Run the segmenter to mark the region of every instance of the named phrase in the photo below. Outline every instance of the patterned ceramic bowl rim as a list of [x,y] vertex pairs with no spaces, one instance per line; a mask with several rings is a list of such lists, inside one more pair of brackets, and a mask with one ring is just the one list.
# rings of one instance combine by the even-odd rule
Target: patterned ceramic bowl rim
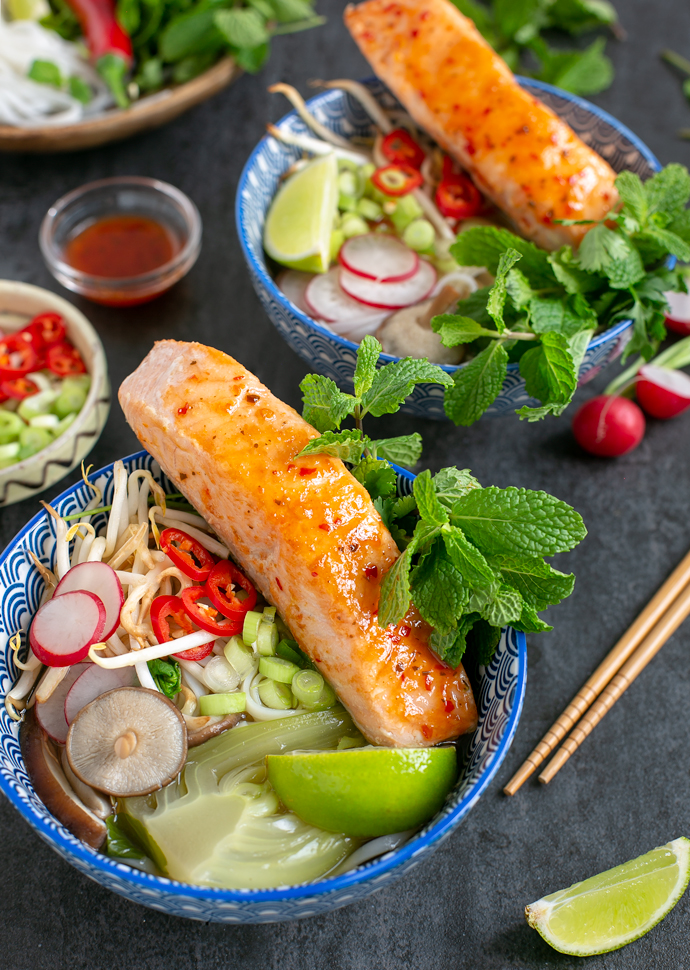
[[[297,886],[262,890],[245,889],[241,890],[217,889],[186,884],[163,877],[152,876],[122,865],[117,859],[110,858],[80,843],[65,838],[46,808],[43,814],[19,796],[16,784],[9,781],[4,772],[0,772],[0,788],[13,805],[50,844],[57,843],[64,858],[77,857],[88,866],[125,879],[153,898],[157,887],[169,894],[205,899],[218,902],[274,902],[330,894],[356,884],[373,881],[451,832],[471,809],[494,778],[512,742],[521,714],[526,687],[527,663],[525,634],[517,633],[518,651],[518,670],[515,683],[513,707],[502,738],[490,756],[491,764],[448,814],[398,849],[344,874]],[[0,557],[3,561],[39,523],[45,515],[43,511],[36,514],[8,545]],[[89,475],[91,482],[104,475],[112,477],[112,464]],[[80,481],[64,492],[54,501],[61,502],[83,486]],[[415,475],[396,466],[396,471],[401,478],[412,481]],[[147,457],[147,452],[143,451],[124,458],[125,463]],[[0,716],[4,721],[7,717],[3,708]]]
[[[266,268],[265,261],[257,259],[250,244],[245,224],[241,201],[245,191],[249,191],[248,182],[250,172],[255,168],[258,158],[270,136],[266,135],[259,142],[248,159],[241,174],[236,196],[236,223],[241,246],[246,259],[274,300],[302,322],[343,347],[356,351],[358,345],[324,327],[293,305],[276,285]],[[529,78],[516,76],[521,86],[553,93],[602,119],[628,138],[656,172],[662,167],[657,158],[638,136],[609,113],[588,101],[555,86]],[[603,343],[618,337],[626,331],[633,321],[625,318],[592,339],[588,346],[588,350],[594,350]],[[318,106],[343,97],[343,92],[333,88],[306,101],[308,107]],[[384,363],[396,361],[401,358],[382,353],[379,362]],[[297,114],[295,110],[286,114],[276,123],[278,127]],[[444,371],[453,374],[461,365],[440,365]],[[363,79],[362,84],[370,84],[377,80],[374,76]],[[509,369],[517,370],[518,364],[509,364]]]
[[[0,280],[0,312],[35,314],[45,311],[59,313],[63,316],[69,337],[85,359],[91,383],[85,403],[71,426],[61,435],[36,454],[0,470],[0,494],[12,482],[24,486],[27,490],[26,497],[43,490],[46,486],[42,483],[37,486],[20,481],[22,474],[41,465],[48,466],[63,449],[65,441],[78,438],[92,411],[104,395],[109,398],[106,355],[101,341],[93,327],[81,311],[62,297],[41,287],[17,281]],[[35,310],[19,309],[11,305],[13,302],[24,307],[34,306]],[[70,467],[64,467],[61,478],[70,471]]]

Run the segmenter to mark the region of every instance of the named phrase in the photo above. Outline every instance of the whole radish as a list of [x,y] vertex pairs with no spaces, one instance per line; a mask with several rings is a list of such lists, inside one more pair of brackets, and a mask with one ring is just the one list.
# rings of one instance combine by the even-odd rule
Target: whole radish
[[636,383],[636,394],[638,402],[647,414],[656,418],[667,419],[677,416],[690,407],[690,377],[682,371],[646,364],[640,368]]
[[632,451],[642,440],[645,430],[645,418],[640,408],[632,401],[626,398],[610,395],[600,395],[588,401],[580,407],[573,418],[572,429],[578,444],[585,450],[594,455],[606,457],[617,457]]

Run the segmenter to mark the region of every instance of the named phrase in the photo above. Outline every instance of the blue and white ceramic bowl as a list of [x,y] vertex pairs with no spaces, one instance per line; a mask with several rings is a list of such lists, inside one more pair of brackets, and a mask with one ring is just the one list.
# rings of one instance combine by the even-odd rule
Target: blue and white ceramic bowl
[[[491,665],[483,671],[477,698],[479,725],[468,746],[464,771],[441,811],[410,841],[398,849],[342,875],[301,886],[267,890],[218,890],[192,886],[147,874],[112,860],[78,841],[47,810],[35,794],[24,767],[20,751],[18,724],[10,719],[0,703],[0,789],[45,842],[81,873],[132,901],[169,914],[198,920],[228,923],[254,923],[284,921],[323,913],[362,899],[383,888],[418,864],[446,839],[470,811],[491,782],[511,744],[520,718],[526,683],[526,647],[524,634],[506,629]],[[7,639],[19,629],[26,631],[39,604],[43,583],[29,556],[29,551],[52,566],[54,558],[54,536],[49,517],[43,512],[37,514],[7,547],[0,558],[0,689],[4,696],[18,676]],[[52,504],[62,516],[83,509],[91,496],[84,482],[64,491]],[[124,460],[127,471],[147,467],[169,492],[174,490],[150,455],[143,451]],[[106,505],[112,500],[112,464],[90,476],[103,490]],[[399,487],[402,495],[410,490],[412,474],[399,470]],[[91,519],[97,531],[106,522],[103,515]]]
[[[315,370],[331,378],[342,388],[351,392],[357,345],[334,334],[298,309],[277,287],[269,272],[262,244],[265,217],[282,175],[301,154],[300,150],[277,142],[274,138],[263,137],[246,163],[241,177],[236,198],[236,219],[239,237],[255,290],[270,319],[290,346]],[[632,170],[644,180],[660,168],[659,162],[643,142],[612,116],[585,100],[548,84],[525,78],[519,78],[521,85],[548,105],[617,171]],[[311,99],[308,104],[310,110],[323,125],[346,137],[371,134],[371,121],[359,103],[342,91],[330,90]],[[632,334],[632,320],[623,320],[591,341],[580,369],[580,383],[584,383],[620,354]],[[490,416],[507,414],[525,405],[536,406],[539,402],[528,396],[517,364],[510,364],[502,392],[486,412]],[[417,386],[401,409],[416,416],[445,420],[442,386],[424,384]],[[375,77],[364,82],[375,97],[388,109],[398,104],[386,87]],[[312,133],[293,110],[277,124],[280,129],[301,134]],[[380,365],[399,359],[388,355],[382,355]],[[444,371],[455,373],[457,366],[444,366]]]

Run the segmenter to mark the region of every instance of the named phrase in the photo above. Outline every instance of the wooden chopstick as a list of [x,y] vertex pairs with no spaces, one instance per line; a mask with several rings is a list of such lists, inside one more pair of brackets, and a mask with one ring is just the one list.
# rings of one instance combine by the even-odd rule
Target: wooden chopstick
[[522,785],[557,746],[626,662],[690,581],[690,553],[689,551],[648,604],[575,696],[563,713],[547,732],[519,769],[503,789],[507,795],[514,795]]
[[628,660],[603,691],[600,696],[579,722],[545,769],[539,776],[539,781],[545,784],[550,781],[614,704],[682,623],[690,613],[690,585],[682,592]]

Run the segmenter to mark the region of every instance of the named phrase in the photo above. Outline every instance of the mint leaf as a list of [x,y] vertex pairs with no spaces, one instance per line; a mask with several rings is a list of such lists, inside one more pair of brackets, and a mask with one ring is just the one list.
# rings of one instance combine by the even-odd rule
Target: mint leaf
[[378,613],[378,625],[383,628],[396,623],[403,619],[409,608],[411,600],[410,579],[410,573],[412,557],[416,549],[414,539],[406,549],[386,573],[381,583]]
[[550,404],[539,407],[532,407],[525,405],[515,412],[521,420],[526,420],[530,423],[533,423],[551,415],[558,416],[563,413],[568,404]]
[[519,592],[511,587],[502,584],[481,612],[482,618],[493,627],[501,628],[519,619],[522,613],[523,601]]
[[675,163],[666,166],[643,184],[648,203],[650,215],[656,213],[665,215],[667,222],[681,213],[690,198],[690,174],[685,166]]
[[368,443],[368,439],[362,436],[362,432],[357,429],[350,429],[339,432],[327,431],[319,437],[311,440],[295,457],[300,457],[313,454],[324,454],[339,458],[344,461],[354,464],[361,461],[363,451]]
[[490,11],[482,4],[478,3],[473,0],[450,0],[466,17],[472,19],[479,31],[483,33],[486,30],[490,30],[492,26],[492,19]]
[[462,579],[446,554],[442,543],[437,540],[423,557],[411,575],[412,601],[424,620],[442,634],[450,632],[455,625],[457,618],[462,615],[467,602],[468,594],[462,583]]
[[536,333],[559,332],[563,329],[564,307],[562,299],[557,297],[535,297],[531,299],[529,306],[530,310],[530,324]]
[[372,335],[365,335],[357,350],[357,360],[354,375],[354,388],[356,397],[360,398],[371,388],[376,372],[376,364],[382,351],[382,346]]
[[500,641],[502,632],[501,627],[490,625],[485,619],[479,619],[473,625],[467,638],[469,647],[475,655],[478,664],[485,667],[490,664]]
[[469,541],[461,529],[455,526],[447,526],[442,529],[442,538],[449,558],[462,577],[464,584],[470,587],[491,585],[496,579],[494,572],[482,553]]
[[[456,425],[470,426],[478,419],[496,398],[502,387],[507,374],[508,355],[501,343],[496,341],[455,372],[453,386],[446,390],[444,398],[444,408],[447,415]],[[474,231],[469,229],[464,235]]]
[[549,254],[547,258],[557,279],[569,294],[585,294],[599,289],[606,284],[603,278],[593,273],[583,270],[578,264],[570,247],[566,246],[555,252]]
[[493,320],[499,333],[504,333],[506,326],[503,317],[503,312],[507,295],[506,280],[511,268],[522,258],[520,253],[512,247],[500,255],[498,263],[495,282],[490,289],[487,304],[487,311]]
[[527,393],[537,398],[544,404],[567,404],[573,396],[577,382],[573,359],[566,338],[560,333],[548,332],[542,334],[541,344],[523,354],[520,360],[520,373],[524,377]]
[[413,491],[419,513],[424,522],[436,526],[440,526],[448,522],[449,514],[447,510],[441,503],[436,494],[430,471],[427,469],[417,476],[413,484]]
[[587,534],[582,518],[574,509],[548,493],[510,487],[505,489],[490,487],[472,490],[454,504],[451,516],[451,523],[460,527],[472,542],[487,556],[502,554],[526,554],[530,556],[549,556],[574,548]]
[[656,227],[650,226],[635,239],[642,243],[653,241],[659,246],[659,252],[667,252],[684,262],[690,261],[690,245],[672,231]]
[[447,634],[443,635],[435,631],[430,635],[429,643],[431,647],[444,662],[454,669],[459,666],[466,650],[468,634],[480,618],[478,613],[470,613],[462,616],[458,622],[458,625]]
[[362,415],[369,413],[375,416],[397,412],[400,406],[411,392],[414,386],[421,383],[431,383],[449,386],[453,379],[437,365],[429,363],[426,359],[407,358],[386,365],[377,371],[369,389],[362,397]]
[[303,395],[303,418],[321,433],[338,429],[344,418],[351,414],[358,400],[348,394],[343,393],[331,379],[319,374],[307,374],[299,385]]
[[314,12],[312,3],[307,0],[270,0],[270,5],[274,10],[276,18],[279,23],[287,23],[300,20],[306,20],[313,16]]
[[372,440],[369,445],[370,449],[375,456],[406,467],[412,467],[419,459],[422,452],[422,436],[416,432],[412,434],[386,439]]
[[471,318],[452,314],[442,314],[432,318],[431,323],[432,330],[438,333],[442,344],[447,347],[451,347],[461,344],[470,343],[480,337],[487,337],[495,338],[497,335],[496,331],[487,329]]
[[456,308],[459,315],[472,319],[494,334],[493,323],[486,310],[486,303],[489,295],[490,287],[483,287],[468,296],[464,299],[458,302]]
[[353,475],[365,488],[369,493],[372,500],[381,497],[385,498],[395,494],[397,487],[397,474],[387,461],[366,457],[351,470]]
[[541,38],[534,40],[529,46],[541,62],[541,69],[537,74],[538,79],[554,84],[576,94],[587,95],[599,93],[609,87],[613,79],[613,66],[609,58],[604,53],[606,39],[601,36],[583,51],[562,51],[549,48]]
[[471,473],[469,469],[458,470],[454,465],[440,470],[433,478],[434,487],[438,498],[441,503],[452,509],[454,502],[472,489],[478,489],[482,487],[479,482]]
[[265,44],[269,39],[264,17],[255,9],[234,7],[230,9],[217,11],[214,16],[214,24],[232,46],[239,49],[246,48],[250,49]]
[[548,7],[549,25],[566,31],[573,34],[578,34],[598,26],[608,26],[617,23],[617,14],[614,6],[606,0],[555,0]]
[[546,609],[548,605],[556,604],[571,594],[574,586],[575,578],[573,574],[565,574],[555,569],[539,557],[502,556],[490,557],[489,561],[492,568],[499,571],[505,583],[517,589],[525,602],[536,610]]
[[534,292],[527,279],[523,273],[518,269],[514,268],[507,274],[506,283],[506,288],[514,307],[518,310],[526,308],[534,295]]
[[[492,275],[496,275],[501,255],[509,249],[516,250],[522,257],[520,269],[533,286],[554,284],[554,276],[548,260],[548,254],[531,243],[511,233],[507,229],[489,226],[471,228],[460,234],[457,240],[450,248],[450,253],[460,265],[468,265],[485,266]],[[458,307],[464,313],[463,301]]]
[[520,618],[512,621],[511,625],[516,629],[525,633],[536,632],[550,632],[553,628],[538,617],[536,610],[524,601]]
[[583,239],[578,252],[578,257],[581,268],[595,272],[600,272],[608,277],[611,287],[625,289],[642,279],[646,273],[639,253],[627,236],[620,231],[612,230],[601,224],[592,228]]
[[623,204],[622,213],[625,229],[630,232],[635,232],[645,225],[648,215],[648,199],[642,182],[638,175],[629,171],[624,171],[617,176],[615,184]]

